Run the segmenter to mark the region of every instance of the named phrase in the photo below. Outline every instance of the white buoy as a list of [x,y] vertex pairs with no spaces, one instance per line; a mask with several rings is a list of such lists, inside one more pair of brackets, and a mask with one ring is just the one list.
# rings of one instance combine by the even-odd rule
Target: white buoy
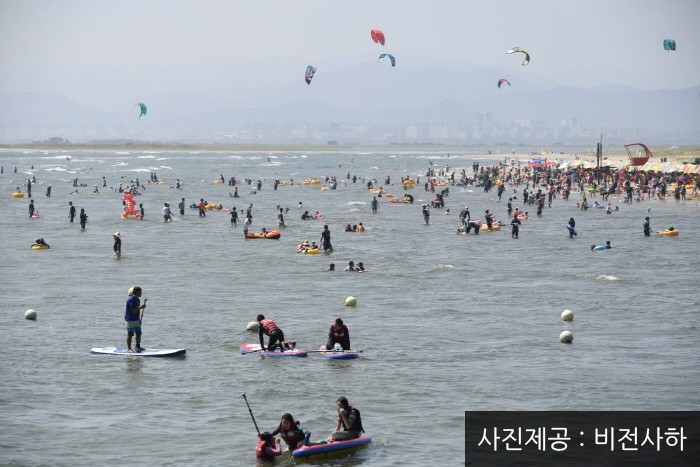
[[37,319],[37,315],[36,311],[32,309],[28,309],[25,313],[24,315],[25,319],[34,321]]
[[573,334],[569,331],[563,331],[560,335],[559,339],[561,343],[564,343],[571,344],[573,340]]
[[253,322],[249,322],[246,327],[246,331],[253,333],[255,333],[259,332],[259,323],[254,321]]
[[563,311],[561,315],[561,319],[564,321],[569,322],[573,321],[574,316],[572,311],[567,309]]
[[356,307],[357,303],[357,299],[353,296],[350,296],[346,298],[345,302],[345,306],[354,307]]

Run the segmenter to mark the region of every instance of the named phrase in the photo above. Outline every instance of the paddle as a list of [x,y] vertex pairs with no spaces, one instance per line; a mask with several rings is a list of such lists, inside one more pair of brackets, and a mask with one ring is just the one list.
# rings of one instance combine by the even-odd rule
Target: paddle
[[142,324],[143,317],[145,310],[147,299],[148,298],[144,299],[143,307],[141,311],[140,317],[140,321]]
[[260,435],[260,432],[258,427],[251,409],[249,404],[245,393],[243,393],[242,396],[243,397],[245,401],[249,411],[252,419],[256,428],[258,435]]

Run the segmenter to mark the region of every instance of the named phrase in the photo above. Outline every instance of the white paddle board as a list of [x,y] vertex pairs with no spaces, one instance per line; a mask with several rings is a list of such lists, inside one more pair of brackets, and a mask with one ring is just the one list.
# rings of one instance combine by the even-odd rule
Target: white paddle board
[[91,354],[111,355],[124,356],[149,357],[167,357],[184,356],[186,352],[186,349],[145,349],[141,351],[128,352],[126,348],[108,347],[103,348],[91,348]]

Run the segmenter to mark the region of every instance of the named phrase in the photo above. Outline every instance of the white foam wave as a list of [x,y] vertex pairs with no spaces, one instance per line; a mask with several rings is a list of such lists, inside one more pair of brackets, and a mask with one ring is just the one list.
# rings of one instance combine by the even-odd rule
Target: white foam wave
[[613,275],[605,275],[601,274],[596,277],[596,280],[607,281],[617,281],[621,280],[620,278]]

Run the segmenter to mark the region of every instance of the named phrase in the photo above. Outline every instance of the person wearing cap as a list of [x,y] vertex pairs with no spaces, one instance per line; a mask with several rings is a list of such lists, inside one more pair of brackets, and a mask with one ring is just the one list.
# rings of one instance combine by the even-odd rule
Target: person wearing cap
[[203,198],[200,198],[200,200],[197,206],[199,210],[199,217],[206,217],[206,204]]
[[120,258],[121,254],[121,245],[120,232],[116,232],[113,234],[114,242],[113,247],[114,253],[116,258]]
[[[273,351],[278,348],[283,351],[285,347],[284,343],[285,339],[283,331],[280,329],[274,321],[270,319],[266,319],[264,315],[260,314],[256,316],[259,324],[259,337],[260,345],[262,350]],[[267,349],[264,345],[264,334],[269,337]]]
[[[141,312],[147,305],[141,305],[140,300],[142,293],[142,288],[135,286],[129,289],[128,296],[126,303],[125,319],[127,331],[127,352],[140,352],[144,350],[141,346],[141,337],[142,333],[141,328]],[[135,349],[132,351],[132,337],[136,335]]]
[[330,328],[326,345],[326,349],[331,350],[337,345],[341,346],[343,350],[347,350],[351,349],[349,331],[341,318],[337,318]]

